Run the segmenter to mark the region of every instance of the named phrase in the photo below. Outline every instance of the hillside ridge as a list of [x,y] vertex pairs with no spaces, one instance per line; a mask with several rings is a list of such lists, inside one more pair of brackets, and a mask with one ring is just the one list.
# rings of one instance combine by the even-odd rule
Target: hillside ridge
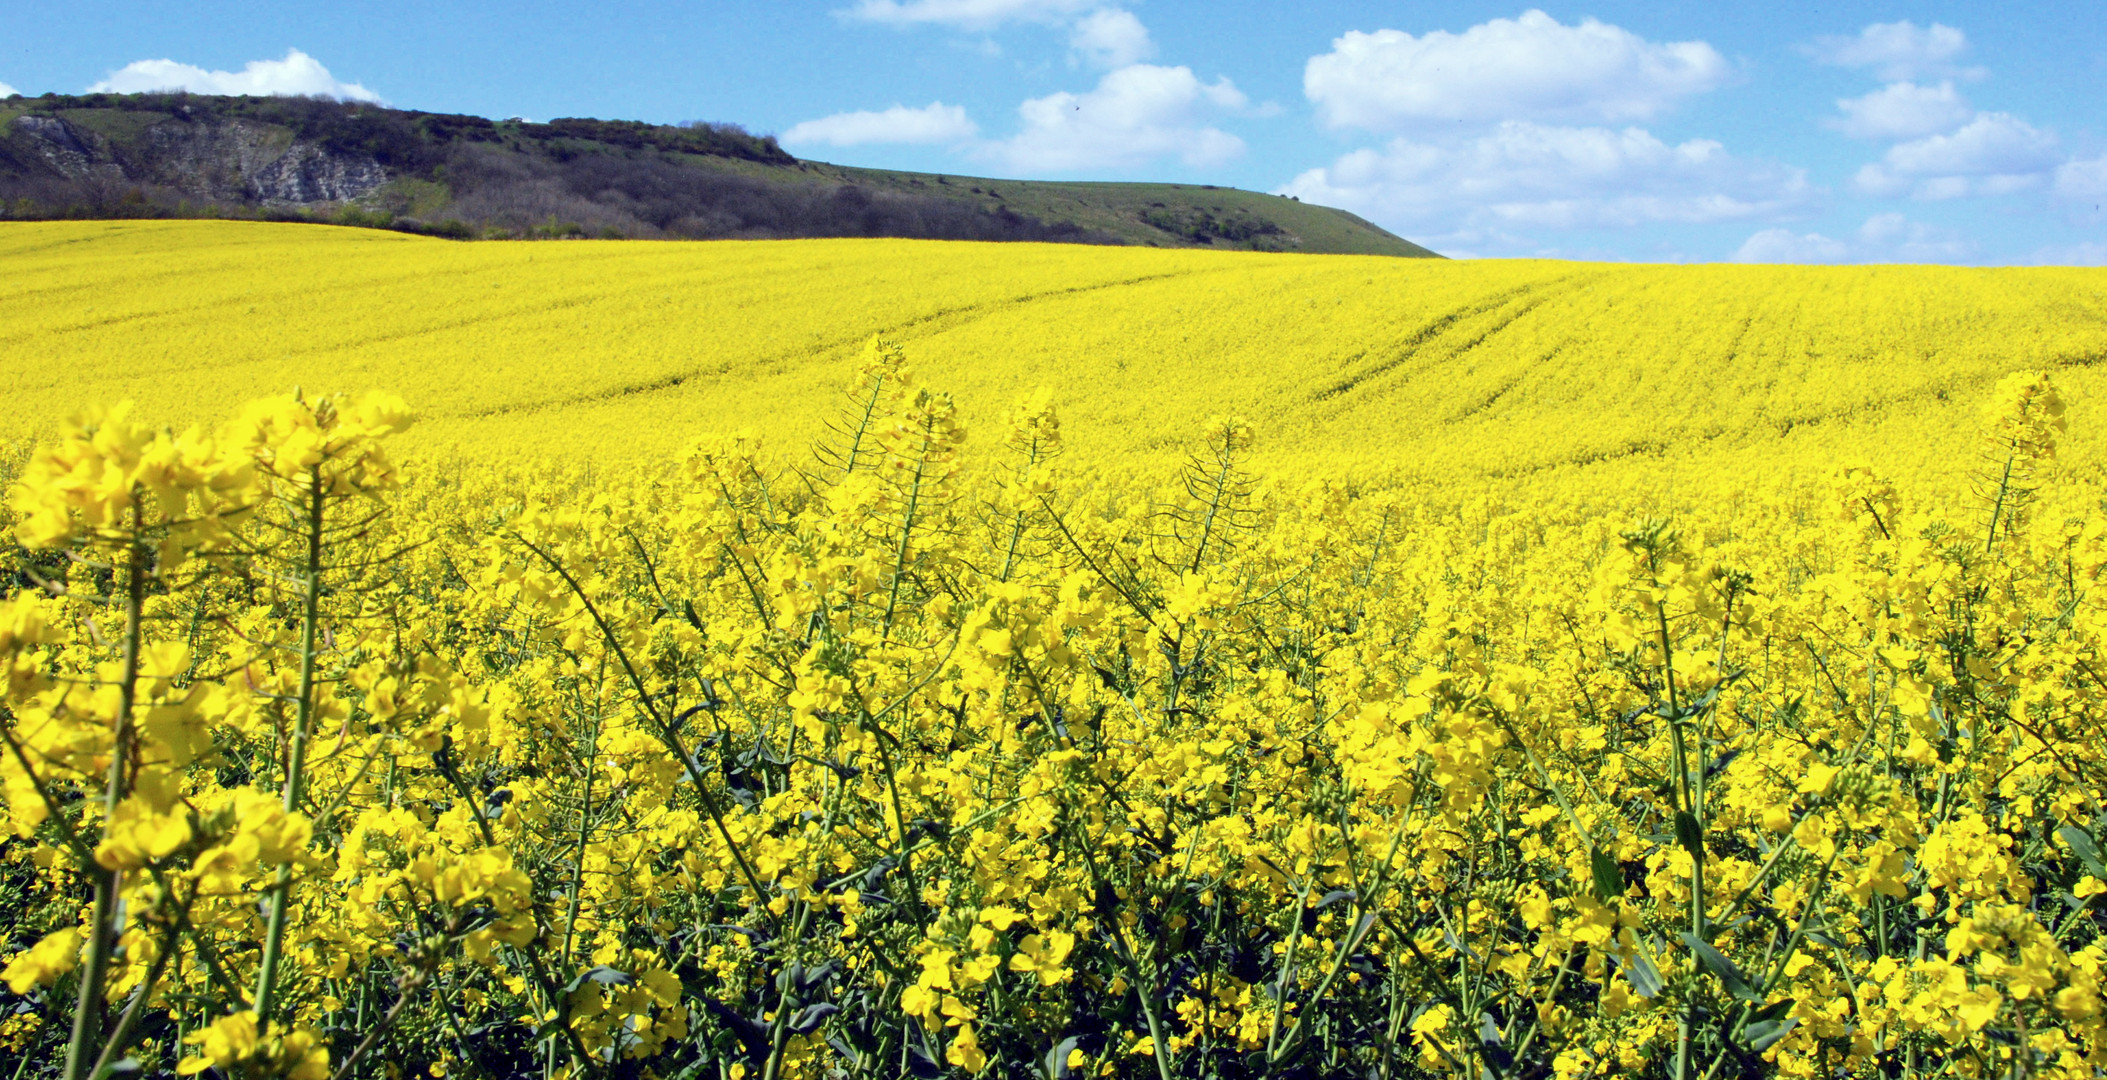
[[874,237],[1050,242],[1435,257],[1434,253],[1341,210],[1241,189],[1195,184],[1030,181],[869,169],[797,159],[772,138],[729,123],[660,124],[561,117],[545,123],[424,112],[318,98],[227,97],[162,92],[0,99],[0,219],[234,218],[321,221],[461,238],[763,238]]

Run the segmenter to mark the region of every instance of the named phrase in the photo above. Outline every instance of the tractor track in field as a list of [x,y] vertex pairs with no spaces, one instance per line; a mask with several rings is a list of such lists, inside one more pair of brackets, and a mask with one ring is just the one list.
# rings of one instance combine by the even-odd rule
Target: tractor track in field
[[[883,326],[877,330],[835,335],[821,342],[754,358],[751,366],[758,367],[807,362],[860,346],[873,336],[909,336],[923,338],[971,324],[1038,302],[1086,294],[1102,290],[1228,271],[1210,268],[1174,271],[1028,293],[1001,299],[936,310]],[[729,369],[719,364],[692,367],[649,380],[578,394],[494,406],[457,415],[472,419],[490,419],[513,414],[594,404],[675,390],[691,380],[726,373]]]
[[1397,371],[1418,358],[1421,352],[1440,341],[1451,328],[1474,317],[1512,307],[1500,320],[1478,332],[1475,336],[1443,354],[1443,360],[1462,356],[1512,325],[1539,306],[1594,276],[1586,274],[1572,274],[1527,284],[1466,303],[1432,319],[1384,350],[1388,358],[1337,380],[1307,396],[1312,403],[1335,400],[1372,381]]
[[[1732,437],[1760,433],[1766,425],[1778,439],[1799,430],[1817,427],[1928,401],[1979,398],[1991,386],[2011,373],[2010,369],[1957,377],[1949,382],[1924,385],[1905,392],[1832,409],[1768,418],[1766,424],[1747,428],[1681,433],[1668,440],[1636,439],[1611,447],[1582,450],[1549,461],[1492,470],[1479,474],[1490,479],[1512,479],[1569,466],[1584,467],[1635,456],[1664,457],[1671,453],[1704,446]],[[2040,365],[2051,372],[2107,366],[2107,353],[2056,357]]]

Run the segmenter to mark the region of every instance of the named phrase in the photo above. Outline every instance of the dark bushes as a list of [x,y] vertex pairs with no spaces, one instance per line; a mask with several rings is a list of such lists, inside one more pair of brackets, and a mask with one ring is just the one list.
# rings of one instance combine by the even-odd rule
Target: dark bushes
[[1003,209],[992,212],[941,197],[891,193],[848,184],[830,188],[804,181],[782,182],[690,166],[653,157],[580,154],[565,162],[465,146],[449,166],[448,177],[456,193],[455,210],[468,219],[523,232],[553,217],[596,233],[611,228],[629,236],[667,238],[886,237],[971,240],[1117,243],[1115,239],[1066,222],[1048,223]]
[[[34,135],[20,123],[0,128],[0,216],[20,218],[221,217],[316,221],[452,236],[697,238],[870,237],[1118,243],[1111,235],[955,199],[820,182],[770,138],[731,124],[693,123],[675,127],[566,117],[541,124],[409,111],[320,98],[214,97],[174,93],[36,98],[29,112],[54,119]],[[256,143],[256,124],[278,127],[351,175],[384,176],[389,183],[346,204],[261,202],[243,179],[255,167],[231,148]],[[737,172],[711,163],[713,159],[760,163],[777,169]],[[400,181],[421,182],[429,197],[405,198]],[[237,122],[253,126],[237,138],[226,137]],[[51,130],[72,141],[56,145]]]

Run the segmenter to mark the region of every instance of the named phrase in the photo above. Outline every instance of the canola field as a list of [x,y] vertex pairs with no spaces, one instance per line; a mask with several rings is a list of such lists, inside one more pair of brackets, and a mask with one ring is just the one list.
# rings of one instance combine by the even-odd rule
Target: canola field
[[[424,422],[405,439],[426,456],[607,465],[679,459],[700,435],[753,428],[787,460],[808,453],[868,338],[880,334],[908,348],[925,385],[951,392],[970,430],[995,431],[1016,397],[1043,386],[1061,410],[1071,448],[1096,463],[1173,464],[1209,416],[1242,415],[1260,432],[1252,454],[1269,469],[1465,480],[1508,478],[1619,457],[1760,456],[1766,463],[1861,454],[1896,472],[1944,471],[1972,436],[1975,410],[1996,380],[2017,369],[2053,369],[2082,409],[2107,346],[2107,280],[2098,269],[1682,267],[1533,262],[1480,263],[1063,246],[839,240],[705,244],[464,245],[367,230],[226,222],[27,224],[1,233],[0,440],[38,437],[85,404],[133,400],[143,421],[180,427],[223,420],[251,397],[294,389],[383,388],[411,402]],[[2092,447],[2100,426],[2079,424],[2074,436]]]
[[246,224],[58,223],[0,229],[0,438],[18,441],[0,525],[0,800],[0,1059],[12,1077],[578,1078],[1183,1077],[2082,1077],[2107,1069],[2107,730],[2107,527],[2097,391],[2107,347],[2107,271],[1603,266],[893,242],[459,244],[346,230]]

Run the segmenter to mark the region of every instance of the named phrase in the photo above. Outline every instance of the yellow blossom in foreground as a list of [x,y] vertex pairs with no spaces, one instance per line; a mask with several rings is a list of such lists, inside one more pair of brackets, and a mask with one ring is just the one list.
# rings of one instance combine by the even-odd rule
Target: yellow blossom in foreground
[[[139,403],[49,429],[45,447],[9,457],[0,635],[10,1007],[0,1046],[37,1063],[132,1055],[194,1075],[733,1075],[1459,1076],[2083,1077],[2107,1070],[2107,776],[2096,746],[2107,705],[2107,517],[2100,504],[2098,273],[1493,264],[859,243],[504,247],[331,234],[340,289],[318,294],[267,228],[59,224],[0,235],[49,298],[6,308],[16,336],[86,370],[87,341],[115,351],[97,376]],[[180,244],[201,269],[165,290],[118,290],[94,255]],[[353,357],[432,418],[414,427],[394,397],[291,393],[320,358]],[[212,315],[235,298],[306,297],[275,320]],[[213,364],[131,369],[193,333]],[[90,297],[129,315],[67,323]],[[83,996],[111,1022],[73,1025]]]

